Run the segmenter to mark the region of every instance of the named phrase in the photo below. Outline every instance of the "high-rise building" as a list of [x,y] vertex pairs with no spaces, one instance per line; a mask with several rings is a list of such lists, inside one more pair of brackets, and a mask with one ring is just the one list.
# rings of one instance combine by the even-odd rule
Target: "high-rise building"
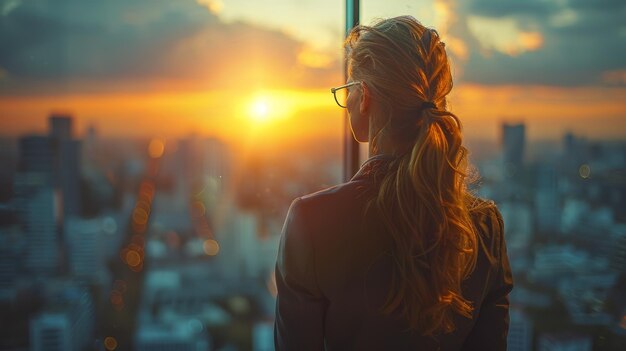
[[506,225],[504,227],[508,250],[511,261],[514,261],[518,258],[523,257],[525,252],[529,250],[533,237],[533,213],[531,207],[522,202],[508,201],[504,201],[498,205]]
[[88,289],[76,286],[67,287],[63,292],[63,302],[70,318],[70,324],[72,339],[72,349],[78,351],[88,349],[93,340],[95,323],[95,309],[92,296]]
[[0,228],[0,290],[7,289],[11,289],[15,280],[18,276],[21,253],[21,246],[22,242],[18,231],[13,231],[9,228]]
[[52,114],[49,119],[49,133],[50,137],[60,140],[68,140],[72,138],[73,134],[73,121],[71,115],[61,114]]
[[56,173],[56,185],[61,191],[62,196],[63,212],[64,217],[79,215],[81,210],[80,195],[80,141],[76,140],[60,140],[58,147],[58,161]]
[[94,331],[95,313],[92,299],[88,290],[66,283],[60,283],[59,290],[52,292],[48,298],[49,302],[48,307],[55,312],[43,312],[30,320],[30,343],[32,351],[46,350],[78,351],[88,349],[94,337]]
[[44,313],[31,320],[30,325],[30,351],[62,351],[73,350],[72,343],[72,339],[69,316],[64,313]]
[[540,233],[553,235],[560,233],[561,205],[558,190],[556,170],[552,165],[545,164],[538,167],[536,180],[537,188],[535,195],[535,200],[534,205],[536,218],[537,228]]
[[61,190],[62,198],[62,202],[63,216],[80,215],[80,162],[81,158],[80,151],[80,141],[73,139],[73,118],[69,115],[53,115],[49,119],[49,136],[54,154],[54,185]]
[[46,136],[31,135],[20,138],[19,143],[19,149],[18,172],[35,172],[44,174],[52,180],[55,166],[55,155],[51,139]]
[[59,210],[60,192],[54,190],[55,156],[53,144],[48,136],[26,136],[19,139],[19,153],[18,170],[14,179],[14,206],[26,240],[25,253],[22,264],[30,273],[49,275],[57,271],[60,263],[57,226],[60,216]]
[[540,336],[538,340],[537,347],[537,351],[591,351],[593,348],[593,341],[591,336],[571,333],[556,334],[546,333]]
[[533,347],[533,324],[531,319],[523,312],[515,309],[511,309],[509,329],[507,339],[507,350],[512,351],[531,351]]
[[100,219],[87,219],[71,218],[66,221],[64,228],[65,233],[64,237],[67,244],[69,271],[75,277],[94,283],[103,282],[106,277],[104,250],[106,249],[106,244],[104,241],[104,228]]
[[260,258],[259,259],[260,252],[256,233],[256,229],[258,224],[257,218],[253,213],[240,212],[233,209],[235,215],[227,219],[223,229],[217,231],[217,239],[220,244],[220,252],[217,257],[222,273],[227,280],[237,280],[242,278],[259,277],[261,268],[259,264]]
[[208,351],[210,348],[210,340],[207,334],[189,326],[188,323],[180,323],[182,324],[164,325],[166,324],[150,325],[142,325],[138,330],[135,337],[135,349],[139,351],[171,351],[175,350],[186,351]]
[[68,116],[52,115],[49,120],[49,132],[48,136],[35,135],[22,137],[19,142],[19,152],[18,171],[23,172],[35,172],[42,173],[49,177],[53,188],[60,190],[61,212],[62,216],[80,215],[80,141],[72,138],[72,118]]
[[26,226],[27,248],[26,261],[26,265],[32,272],[41,273],[53,273],[57,270],[59,262],[59,249],[55,217],[55,201],[54,192],[49,188],[41,188],[34,196],[30,198],[24,214],[24,222]]
[[620,234],[615,234],[616,237],[611,255],[611,267],[615,270],[620,273],[626,273],[626,234]]
[[182,174],[183,187],[186,191],[186,195],[208,187],[211,193],[216,194],[221,194],[230,176],[230,166],[231,158],[228,146],[220,140],[215,138],[201,138],[194,135],[180,141],[178,151],[180,156],[178,159],[180,163],[177,168]]
[[525,146],[525,124],[510,124],[504,123],[502,126],[503,161],[506,169],[506,175],[513,176],[519,173],[523,167],[525,154],[524,150]]

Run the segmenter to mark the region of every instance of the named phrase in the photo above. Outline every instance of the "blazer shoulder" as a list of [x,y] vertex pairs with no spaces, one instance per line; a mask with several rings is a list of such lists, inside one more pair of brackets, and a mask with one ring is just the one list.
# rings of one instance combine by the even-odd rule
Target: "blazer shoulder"
[[476,226],[481,227],[487,227],[487,234],[489,234],[499,230],[501,232],[503,228],[503,220],[502,215],[494,201],[487,199],[476,197],[470,201],[470,214]]
[[368,182],[361,180],[355,180],[339,184],[313,193],[302,196],[297,199],[300,207],[304,209],[311,209],[321,207],[327,208],[328,206],[335,207],[352,203],[357,203],[359,199],[365,195],[371,187],[370,187]]
[[470,211],[471,216],[479,242],[479,246],[491,265],[497,265],[503,254],[503,248],[505,244],[504,231],[504,222],[501,214],[494,201],[478,198],[477,197],[475,205]]

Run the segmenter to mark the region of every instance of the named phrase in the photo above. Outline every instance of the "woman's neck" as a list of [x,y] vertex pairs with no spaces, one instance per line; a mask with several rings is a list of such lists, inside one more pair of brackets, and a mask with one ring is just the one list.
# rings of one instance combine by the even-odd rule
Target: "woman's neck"
[[374,138],[374,135],[372,135],[372,130],[370,130],[370,134],[368,139],[369,143],[369,147],[368,149],[369,153],[369,157],[372,157],[382,155],[395,155],[397,152],[397,145],[385,134],[381,132],[377,135],[375,139],[375,143],[373,142]]
[[[375,116],[370,116],[368,139],[369,145],[369,157],[380,155],[396,155],[403,153],[406,146],[398,143],[398,140],[392,138],[389,132],[382,129],[387,123],[373,123],[373,121],[387,121],[380,114]],[[394,119],[405,120],[411,118],[410,114],[400,114],[398,112],[387,118]],[[375,143],[372,142],[375,138]]]

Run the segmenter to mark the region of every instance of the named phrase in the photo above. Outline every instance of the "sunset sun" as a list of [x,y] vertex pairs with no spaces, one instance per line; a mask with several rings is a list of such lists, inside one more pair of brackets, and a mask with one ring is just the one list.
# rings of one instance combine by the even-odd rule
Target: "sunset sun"
[[256,97],[252,102],[250,106],[250,116],[254,121],[261,122],[265,122],[271,118],[271,111],[269,102],[268,98],[264,97]]

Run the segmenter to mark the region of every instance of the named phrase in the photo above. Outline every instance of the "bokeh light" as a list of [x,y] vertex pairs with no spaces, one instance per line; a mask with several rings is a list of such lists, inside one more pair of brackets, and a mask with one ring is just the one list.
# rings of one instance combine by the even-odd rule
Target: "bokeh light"
[[137,251],[133,250],[129,250],[126,254],[126,263],[132,267],[136,267],[140,265],[141,263],[141,257],[139,253]]
[[146,224],[149,216],[147,211],[145,209],[137,207],[134,211],[133,214],[133,221],[141,225]]
[[159,158],[163,155],[165,148],[165,144],[163,140],[154,138],[156,139],[151,139],[148,150],[150,157],[155,158]]
[[204,241],[203,245],[203,249],[206,255],[210,256],[214,256],[218,254],[220,249],[219,245],[217,241],[212,239],[209,239]]
[[589,165],[585,164],[584,164],[580,166],[579,170],[579,174],[581,178],[586,179],[590,178],[591,174],[591,170]]
[[116,349],[118,345],[117,342],[117,340],[113,337],[109,337],[111,336],[104,338],[104,345],[106,349],[106,350],[111,351]]

